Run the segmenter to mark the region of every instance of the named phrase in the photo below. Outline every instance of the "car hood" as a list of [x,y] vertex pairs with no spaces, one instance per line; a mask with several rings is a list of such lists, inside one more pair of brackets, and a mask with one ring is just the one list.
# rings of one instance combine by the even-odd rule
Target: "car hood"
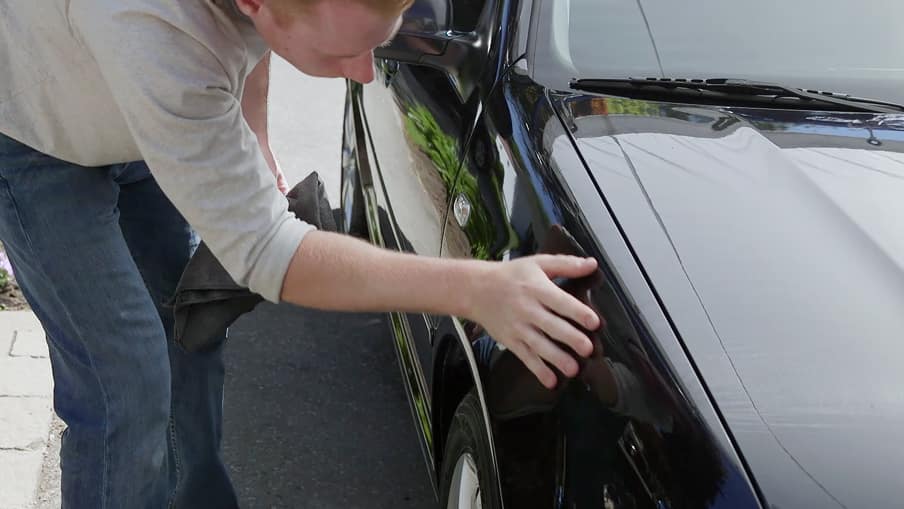
[[904,470],[904,144],[904,116],[723,109],[569,95],[558,100],[558,108],[605,199],[698,368],[767,501],[775,507],[898,507],[897,485]]

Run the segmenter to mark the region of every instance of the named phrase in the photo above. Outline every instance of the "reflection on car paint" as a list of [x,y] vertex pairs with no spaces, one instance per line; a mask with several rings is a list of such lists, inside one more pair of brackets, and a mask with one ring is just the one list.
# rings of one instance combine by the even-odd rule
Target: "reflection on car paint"
[[[901,404],[886,398],[887,390],[904,382],[894,360],[904,353],[895,337],[904,326],[899,309],[904,299],[899,284],[904,262],[904,242],[892,218],[904,215],[900,194],[904,188],[904,146],[901,127],[903,116],[697,107],[693,118],[686,117],[687,107],[656,103],[646,116],[588,113],[587,97],[563,96],[561,106],[569,111],[577,143],[650,277],[655,281],[666,308],[683,308],[691,297],[705,314],[709,334],[687,334],[693,326],[688,312],[674,313],[676,326],[723,407],[723,414],[767,497],[788,507],[837,506],[877,507],[889,504],[886,488],[904,465],[904,449],[890,445],[901,443]],[[883,456],[883,468],[853,471],[835,466],[841,456],[864,466]],[[685,287],[670,281],[668,274],[681,274]],[[848,345],[857,336],[855,356]],[[655,247],[656,230],[664,241]],[[730,366],[727,377],[719,364]]]
[[[595,346],[592,357],[583,361],[580,375],[572,381],[562,380],[555,391],[546,390],[512,353],[498,346],[476,323],[467,328],[476,356],[483,364],[487,402],[500,439],[497,444],[501,473],[518,472],[503,480],[506,503],[514,507],[543,507],[537,500],[547,500],[551,507],[722,507],[728,500],[725,495],[743,493],[745,482],[733,464],[725,462],[686,398],[672,389],[675,385],[661,359],[650,358],[646,351],[656,343],[645,342],[613,288],[614,282],[601,274],[581,286],[571,286],[571,292],[597,309],[608,325],[591,335]],[[556,177],[543,162],[548,153],[540,127],[555,119],[554,113],[536,88],[520,88],[511,87],[493,98],[495,108],[521,108],[510,116],[532,121],[501,126],[480,122],[471,142],[481,144],[480,152],[469,148],[461,175],[472,174],[478,183],[478,194],[486,208],[490,235],[496,248],[491,259],[513,258],[541,251],[557,227],[582,233],[582,245],[590,245],[580,211],[574,209]],[[757,507],[756,498],[749,495],[736,497],[734,507]],[[493,122],[505,122],[498,109],[493,109]]]

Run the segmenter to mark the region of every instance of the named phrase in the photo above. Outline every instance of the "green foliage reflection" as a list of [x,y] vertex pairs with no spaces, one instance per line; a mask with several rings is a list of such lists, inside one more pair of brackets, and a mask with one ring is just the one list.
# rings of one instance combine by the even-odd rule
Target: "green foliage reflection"
[[[470,219],[463,229],[469,239],[472,256],[479,259],[490,259],[489,250],[493,240],[493,228],[480,195],[477,178],[468,171],[459,172],[459,153],[456,140],[443,132],[433,114],[425,106],[417,105],[408,110],[405,120],[406,131],[411,140],[423,151],[436,167],[446,189],[446,195],[450,196],[454,191],[465,195],[471,204],[471,214]],[[458,179],[456,188],[456,175]]]

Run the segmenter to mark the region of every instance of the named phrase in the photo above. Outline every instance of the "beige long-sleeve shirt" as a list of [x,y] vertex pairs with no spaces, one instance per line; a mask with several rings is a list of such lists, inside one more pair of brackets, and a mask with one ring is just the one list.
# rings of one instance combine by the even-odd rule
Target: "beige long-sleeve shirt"
[[267,49],[248,21],[227,0],[157,0],[0,0],[0,132],[53,157],[84,166],[99,166],[144,159],[164,192],[200,235],[235,280],[271,301],[278,301],[285,272],[303,236],[314,227],[297,221],[287,210],[287,202],[277,188],[256,139],[244,119],[239,105],[245,78]]

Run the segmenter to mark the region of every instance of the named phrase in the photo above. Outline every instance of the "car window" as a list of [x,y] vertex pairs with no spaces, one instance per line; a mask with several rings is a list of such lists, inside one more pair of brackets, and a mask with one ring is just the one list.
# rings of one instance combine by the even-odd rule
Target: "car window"
[[898,20],[904,19],[904,3],[899,0],[799,0],[795,1],[697,0],[685,2],[670,0],[542,0],[536,11],[532,68],[538,81],[554,81],[559,88],[571,78],[584,77],[625,78],[630,77],[735,78],[777,82],[793,87],[833,91],[904,104],[904,33]]

